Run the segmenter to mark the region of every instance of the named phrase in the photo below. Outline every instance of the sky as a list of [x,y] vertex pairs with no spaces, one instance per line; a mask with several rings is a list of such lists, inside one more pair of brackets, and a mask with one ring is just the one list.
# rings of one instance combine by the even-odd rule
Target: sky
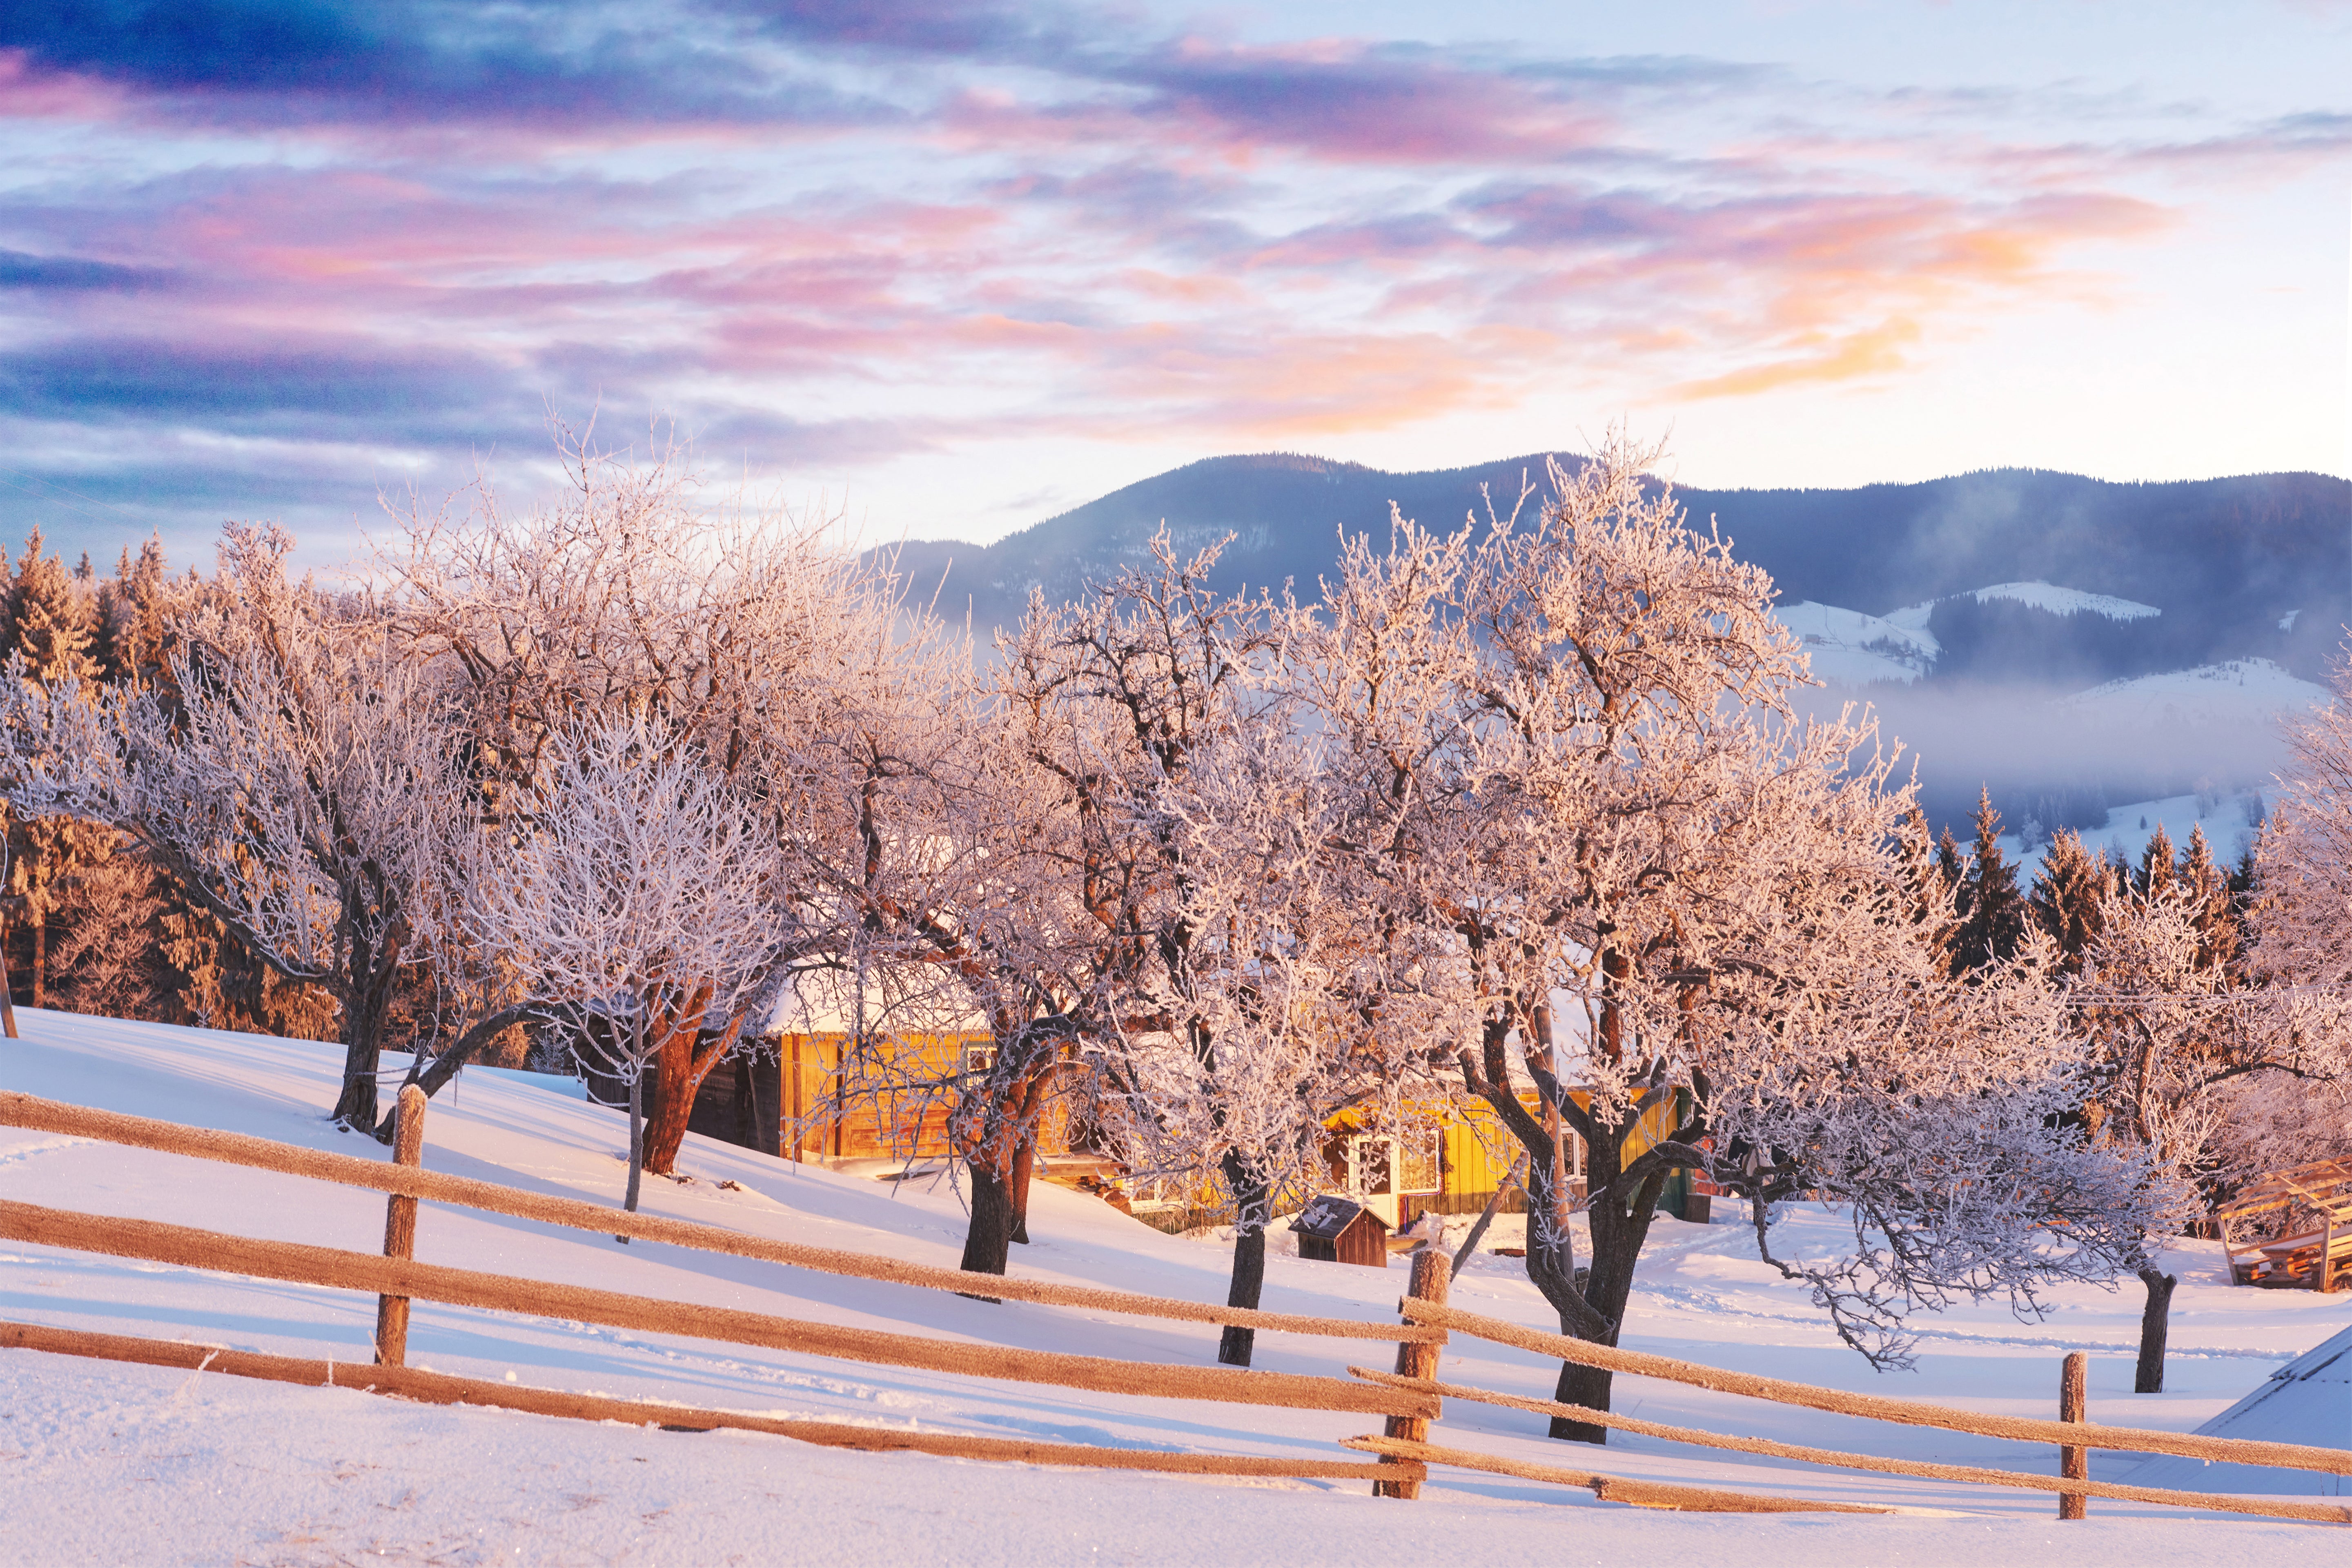
[[387,527],[381,503],[436,505],[484,473],[511,500],[551,483],[555,424],[641,450],[675,435],[713,480],[840,516],[866,538],[992,538],[1181,463],[1229,452],[1294,450],[1406,471],[1591,444],[1615,424],[1669,445],[1669,472],[1695,486],[1844,486],[2020,465],[2143,480],[2291,469],[2347,472],[2347,271],[2352,221],[2352,2],[2044,0],[2036,5],[1706,0],[1663,5],[1296,0],[1241,6],[494,0],[10,0],[0,32],[0,539],[36,524],[102,557],[153,529],[185,563],[225,519],[278,519],[331,554]]

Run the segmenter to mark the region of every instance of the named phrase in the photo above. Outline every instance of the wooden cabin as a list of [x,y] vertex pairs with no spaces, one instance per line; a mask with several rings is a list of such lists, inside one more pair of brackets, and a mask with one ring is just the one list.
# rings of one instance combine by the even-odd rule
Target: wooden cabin
[[1388,1224],[1373,1209],[1343,1197],[1325,1194],[1311,1200],[1289,1226],[1297,1237],[1298,1255],[1305,1259],[1339,1262],[1384,1268],[1388,1266]]

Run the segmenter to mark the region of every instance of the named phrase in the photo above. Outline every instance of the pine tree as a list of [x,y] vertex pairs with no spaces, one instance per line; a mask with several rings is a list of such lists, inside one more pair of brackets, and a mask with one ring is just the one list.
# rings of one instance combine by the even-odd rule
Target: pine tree
[[203,1027],[331,1042],[335,1038],[340,1011],[334,998],[317,987],[292,984],[256,957],[217,918],[189,901],[162,914],[160,952],[177,983],[172,997],[182,1021]]
[[2000,816],[1990,802],[1988,791],[1982,791],[1975,819],[1976,840],[1964,889],[1963,916],[1953,942],[1954,973],[1979,970],[2013,956],[2024,936],[2027,914],[2024,899],[2017,888],[2014,868],[2008,864],[1999,846]]
[[161,541],[152,536],[134,559],[125,547],[114,578],[100,586],[94,652],[105,679],[126,683],[152,684],[165,678],[166,611],[171,591]]
[[1949,829],[1946,826],[1937,841],[1934,864],[1945,885],[1958,899],[1965,899],[1968,875],[1961,853]]
[[2112,886],[2113,875],[2103,852],[2095,857],[2085,849],[2077,833],[2063,829],[2053,841],[2027,901],[2033,922],[2055,943],[2065,957],[2062,968],[2068,973],[2079,972],[2083,954],[2102,930],[2102,900]]
[[1915,805],[1903,819],[1900,833],[1900,854],[1910,897],[1910,919],[1915,925],[1925,928],[1925,939],[1941,963],[1948,966],[1950,946],[1956,927],[1951,911],[1951,899],[1958,879],[1958,851],[1948,830],[1938,842],[1932,837],[1925,811]]
[[0,625],[0,659],[15,654],[23,658],[27,677],[46,688],[69,679],[88,679],[96,672],[89,656],[92,631],[90,605],[58,558],[44,553],[42,534],[37,527],[28,538],[7,597],[4,625]]
[[2152,899],[2160,897],[2173,887],[2177,879],[2174,846],[2164,826],[2159,821],[2147,846],[2133,886],[2144,897]]
[[2186,890],[2194,903],[2199,938],[2199,968],[2229,968],[2236,963],[2242,941],[2229,876],[2215,864],[2200,826],[2195,826],[2177,866],[2177,882]]

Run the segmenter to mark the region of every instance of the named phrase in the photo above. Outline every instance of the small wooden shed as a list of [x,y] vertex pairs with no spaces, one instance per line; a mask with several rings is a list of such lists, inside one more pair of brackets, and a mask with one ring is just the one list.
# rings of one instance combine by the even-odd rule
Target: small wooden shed
[[1388,1266],[1388,1223],[1370,1208],[1344,1197],[1326,1194],[1312,1199],[1292,1223],[1291,1228],[1297,1237],[1301,1258],[1348,1263],[1384,1268]]

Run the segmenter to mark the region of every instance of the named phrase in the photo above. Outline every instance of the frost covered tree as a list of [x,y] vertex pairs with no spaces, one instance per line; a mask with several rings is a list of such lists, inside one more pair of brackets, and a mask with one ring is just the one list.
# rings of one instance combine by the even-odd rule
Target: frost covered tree
[[[1213,1174],[1234,1204],[1235,1256],[1229,1305],[1256,1307],[1262,1293],[1266,1226],[1284,1203],[1303,1201],[1324,1178],[1323,1152],[1332,1118],[1350,1111],[1360,1129],[1378,1132],[1398,1126],[1406,1097],[1435,1091],[1439,1003],[1424,984],[1425,928],[1370,918],[1378,897],[1356,882],[1366,862],[1331,846],[1343,823],[1318,743],[1290,722],[1286,705],[1244,700],[1234,721],[1200,749],[1159,802],[1171,821],[1181,872],[1173,915],[1189,928],[1181,970],[1170,978],[1165,1011],[1181,1011],[1182,1027],[1138,1030],[1122,1039],[1105,1070],[1103,1121],[1131,1168]],[[1248,1365],[1255,1331],[1226,1327],[1219,1360]]]
[[[764,710],[750,731],[758,773],[793,803],[783,845],[794,903],[819,941],[799,965],[803,980],[847,1025],[839,1068],[844,1092],[897,1108],[913,1125],[943,1110],[971,1206],[961,1266],[975,1272],[1003,1273],[1013,1244],[1026,1242],[1026,1196],[1043,1121],[1082,1096],[1078,1036],[1095,1027],[1092,931],[1068,869],[1077,859],[1076,810],[1060,782],[1037,771],[1027,751],[1031,732],[1002,688],[1007,677],[975,668],[969,640],[895,597],[895,585],[877,579],[866,620],[835,640],[842,656],[817,691],[804,686],[793,707]],[[912,1040],[980,1034],[987,1041],[950,1074],[929,1068]]]
[[[89,682],[98,671],[91,655],[92,605],[86,582],[72,575],[58,557],[47,552],[37,528],[27,539],[0,613],[0,658],[7,658],[17,676],[47,693]],[[7,822],[5,881],[8,912],[28,941],[30,1005],[47,1005],[49,934],[82,873],[96,870],[110,858],[118,836],[111,828],[67,816],[52,816]]]
[[[1202,1024],[1195,1003],[1194,954],[1202,931],[1188,911],[1192,842],[1171,802],[1202,752],[1244,721],[1254,667],[1267,651],[1266,603],[1217,595],[1206,584],[1215,548],[1180,560],[1163,532],[1152,542],[1150,564],[1127,569],[1070,606],[1050,607],[1034,598],[996,684],[1030,799],[1052,827],[1029,858],[1028,894],[1039,910],[1065,911],[1052,1010],[1021,1026],[1012,1057],[1000,1039],[996,1068],[958,1114],[966,1145],[985,1154],[972,1163],[977,1236],[992,1164],[1018,1181],[1024,1148],[1034,1148],[1034,1115],[1024,1109],[1035,1083],[1076,1066],[1089,1079],[1122,1068],[1124,1044],[1171,1037],[1198,1051]],[[1263,1223],[1237,1229],[1234,1304],[1255,1305],[1252,1247],[1262,1259]],[[1003,1268],[995,1254],[968,1250],[966,1267]],[[1147,1110],[1129,1079],[1128,1113]]]
[[[2299,1048],[2297,1029],[2279,1030],[2284,998],[2249,992],[2211,946],[2200,921],[2203,899],[2179,879],[2158,879],[2153,890],[2120,889],[2109,892],[2073,994],[2080,1026],[2095,1050],[2095,1070],[2084,1115],[2101,1138],[2133,1150],[2187,1194],[2201,1184],[2212,1198],[2251,1173],[2232,1170],[2234,1103],[2248,1075],[2274,1072],[2302,1079],[2320,1065],[2312,1053]],[[2150,1226],[2127,1261],[2146,1290],[2135,1391],[2162,1392],[2170,1298],[2178,1281],[2157,1266],[2156,1247],[2168,1227]]]
[[[757,799],[779,852],[812,837],[828,840],[820,859],[855,836],[855,812],[820,781],[832,778],[822,752],[841,735],[834,721],[864,700],[843,696],[876,672],[875,644],[887,644],[898,606],[887,581],[825,541],[824,524],[735,495],[711,500],[684,452],[657,443],[647,455],[598,447],[592,431],[556,431],[566,485],[554,497],[515,510],[488,480],[437,511],[412,504],[397,517],[403,533],[379,558],[392,631],[408,659],[444,674],[461,713],[474,784],[493,824],[547,786],[549,749],[583,726],[654,724],[750,800]],[[710,1069],[686,1030],[666,1030],[646,1142],[647,1168],[667,1172],[687,1131],[693,1089]],[[801,896],[807,881],[772,880],[771,926],[779,942],[805,958],[840,943]],[[441,1052],[426,1077],[428,1088],[460,1068],[483,1036],[477,1031]],[[494,973],[470,976],[478,1016],[515,1002]]]
[[536,1012],[561,1021],[630,1087],[630,1149],[625,1208],[635,1209],[646,1159],[645,1076],[683,1060],[686,1082],[664,1082],[662,1092],[689,1104],[698,1080],[733,1045],[745,1019],[775,986],[783,953],[772,911],[782,868],[773,836],[758,804],[729,784],[680,732],[654,723],[586,721],[545,737],[537,781],[518,793],[499,838],[474,848],[458,915],[469,940],[513,971]]
[[388,646],[382,624],[364,610],[288,580],[284,560],[292,542],[279,531],[231,527],[221,546],[221,570],[208,605],[190,618],[171,663],[172,701],[154,689],[15,683],[0,718],[8,750],[0,784],[13,810],[29,817],[76,817],[130,833],[190,898],[283,981],[331,997],[346,1059],[334,1118],[355,1130],[377,1131],[376,1079],[389,1007],[403,968],[415,963],[447,847],[465,832],[462,788],[450,765],[454,737],[445,689]]
[[[1353,542],[1328,599],[1315,703],[1358,799],[1350,841],[1372,863],[1389,910],[1433,924],[1450,941],[1463,1083],[1489,1104],[1530,1155],[1528,1273],[1571,1335],[1612,1342],[1667,1173],[1736,1146],[1853,1210],[1856,1248],[1845,1259],[1795,1264],[1850,1342],[1884,1363],[1902,1359],[1902,1314],[1955,1296],[2004,1295],[2029,1310],[2040,1282],[2116,1267],[2099,1206],[2117,1196],[2116,1162],[2041,1136],[2048,1107],[2063,1100],[2066,1036],[2045,1028],[2021,1056],[1988,1017],[2030,1004],[2004,985],[1964,995],[1942,978],[1941,944],[1954,914],[1901,828],[1912,807],[1868,721],[1796,722],[1788,694],[1806,679],[1801,648],[1770,614],[1771,584],[1642,479],[1644,455],[1617,443],[1573,475],[1555,470],[1550,500],[1440,540],[1399,518],[1385,558]],[[1591,1263],[1580,1280],[1565,1213],[1561,1127],[1587,1146]],[[1558,1384],[1561,1401],[1606,1409],[1609,1374],[1570,1364]],[[2030,1169],[2066,1194],[2063,1205],[1991,1202]],[[1973,1210],[1911,1185],[1932,1169],[1947,1187],[1982,1173]],[[1942,1119],[1941,1163],[1897,1129],[1929,1113]],[[2048,1262],[2053,1219],[2077,1227],[2066,1262]],[[1560,1418],[1553,1435],[1600,1442],[1604,1429]],[[2022,1078],[2032,1090],[1985,1100],[1989,1084]]]

